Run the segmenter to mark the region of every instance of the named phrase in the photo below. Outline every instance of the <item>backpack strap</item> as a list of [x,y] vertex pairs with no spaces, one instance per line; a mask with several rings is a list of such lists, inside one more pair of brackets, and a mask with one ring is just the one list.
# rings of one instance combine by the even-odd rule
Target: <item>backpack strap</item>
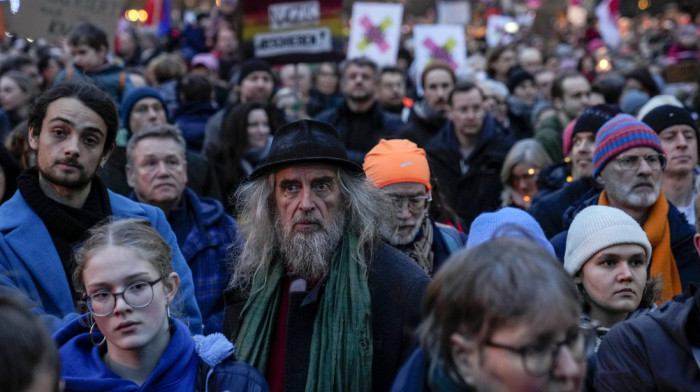
[[71,66],[67,68],[66,71],[65,77],[66,81],[71,81],[73,76],[74,68],[75,67]]
[[126,82],[126,73],[122,70],[119,74],[119,79],[118,92],[118,96],[121,100]]

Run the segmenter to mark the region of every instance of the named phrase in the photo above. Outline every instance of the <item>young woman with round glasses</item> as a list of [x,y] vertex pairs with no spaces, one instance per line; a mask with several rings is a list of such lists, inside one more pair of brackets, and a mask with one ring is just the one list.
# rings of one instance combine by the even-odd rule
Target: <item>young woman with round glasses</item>
[[435,276],[427,290],[424,308],[426,315],[418,330],[421,348],[412,355],[397,376],[392,391],[525,391],[559,391],[580,392],[586,370],[586,357],[592,352],[593,330],[591,326],[581,324],[581,307],[575,286],[558,261],[544,248],[529,239],[500,237],[452,255]]
[[170,262],[170,247],[146,221],[131,219],[113,221],[93,228],[83,246],[76,251],[73,284],[77,291],[84,294],[84,299],[90,312],[61,329],[54,337],[57,341],[62,362],[62,374],[67,391],[257,391],[266,391],[267,387],[263,377],[250,366],[233,360],[234,346],[221,334],[191,337],[188,328],[180,321],[170,317],[168,308],[178,291],[179,279]]

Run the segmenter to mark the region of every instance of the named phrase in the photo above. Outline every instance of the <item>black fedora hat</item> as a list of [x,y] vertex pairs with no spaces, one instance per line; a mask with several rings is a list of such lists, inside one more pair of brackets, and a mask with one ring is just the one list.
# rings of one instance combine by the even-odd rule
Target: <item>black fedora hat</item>
[[274,135],[268,156],[264,164],[253,171],[248,179],[253,179],[290,165],[302,163],[326,163],[338,165],[354,173],[364,173],[362,167],[358,164],[349,160],[346,150],[336,129],[328,123],[312,120],[299,120],[281,126]]

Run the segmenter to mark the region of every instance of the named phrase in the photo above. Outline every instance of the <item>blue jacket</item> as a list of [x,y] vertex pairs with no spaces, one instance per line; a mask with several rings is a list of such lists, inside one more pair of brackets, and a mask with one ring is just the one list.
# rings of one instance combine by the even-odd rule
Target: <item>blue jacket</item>
[[[171,339],[155,368],[141,386],[129,380],[123,379],[106,366],[101,357],[106,352],[106,346],[97,347],[92,342],[89,331],[90,318],[86,315],[71,322],[54,335],[59,351],[61,362],[71,366],[62,366],[61,375],[65,382],[65,391],[110,391],[119,392],[146,391],[181,392],[230,391],[263,392],[268,391],[265,380],[259,372],[247,364],[234,361],[232,355],[236,348],[221,335],[211,335],[205,338],[199,335],[192,338],[186,326],[178,320],[171,320]],[[100,340],[103,336],[96,332],[95,340]]]
[[[693,238],[695,234],[694,228],[688,224],[683,215],[675,206],[669,202],[669,210],[667,215],[670,229],[670,234],[671,250],[677,266],[683,290],[686,290],[692,282],[700,283],[700,259],[693,243]],[[585,207],[592,205],[597,205],[600,192],[591,197],[587,194],[577,202],[571,205],[564,214],[564,226],[566,230],[556,235],[550,240],[555,250],[557,256],[563,263],[566,250],[566,241],[568,233],[568,229],[576,214]]]
[[173,122],[181,131],[187,145],[187,150],[193,152],[198,152],[202,151],[203,147],[205,132],[205,127],[209,118],[215,114],[218,110],[210,103],[201,103],[183,102],[175,111],[173,115]]
[[[121,103],[122,99],[134,86],[130,78],[128,73],[121,64],[114,63],[94,73],[86,73],[73,66],[72,72],[68,81],[77,82],[82,80],[89,79],[99,87],[111,95],[115,101],[117,106]],[[67,81],[67,72],[65,68],[57,76],[53,85]],[[124,78],[123,87],[120,89],[120,78]]]
[[[189,231],[182,240],[178,237],[178,244],[185,259],[192,272],[196,300],[202,315],[204,326],[204,333],[221,332],[223,320],[224,302],[223,293],[229,283],[231,276],[228,266],[229,246],[233,244],[235,249],[242,244],[237,223],[232,217],[225,213],[222,204],[213,198],[199,197],[190,189],[186,188],[183,195],[189,227]],[[136,200],[135,194],[131,193],[131,199]]]
[[644,316],[617,324],[611,329],[603,340],[597,354],[597,369],[595,381],[595,389],[600,392],[615,391],[700,391],[700,370],[693,355],[692,347],[700,347],[700,290],[693,286],[682,296],[677,296],[672,300],[667,301],[658,308]]
[[[25,294],[37,305],[35,309],[48,323],[53,332],[78,316],[62,264],[51,237],[42,220],[26,202],[18,190],[12,198],[0,206],[0,285],[11,287]],[[202,329],[200,312],[195,301],[192,275],[177,245],[176,239],[162,211],[158,208],[137,203],[109,191],[109,197],[113,216],[118,219],[137,218],[149,220],[153,226],[171,246],[173,268],[180,277],[180,293],[170,307],[177,313],[184,310],[183,320],[187,323],[193,333],[200,333]]]

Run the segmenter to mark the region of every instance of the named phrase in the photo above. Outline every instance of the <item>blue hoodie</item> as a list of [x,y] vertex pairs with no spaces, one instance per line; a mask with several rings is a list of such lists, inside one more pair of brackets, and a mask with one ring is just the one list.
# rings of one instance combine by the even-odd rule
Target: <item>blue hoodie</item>
[[[195,343],[185,325],[176,319],[171,319],[171,340],[155,368],[142,386],[122,378],[107,367],[101,358],[106,350],[106,345],[99,347],[93,345],[89,332],[89,322],[86,314],[67,325],[53,336],[58,346],[62,365],[61,374],[65,382],[65,391],[112,391],[116,392],[149,391],[183,391],[191,392],[195,390],[195,382],[199,360],[195,348]],[[95,340],[101,340],[102,334],[95,334]]]

